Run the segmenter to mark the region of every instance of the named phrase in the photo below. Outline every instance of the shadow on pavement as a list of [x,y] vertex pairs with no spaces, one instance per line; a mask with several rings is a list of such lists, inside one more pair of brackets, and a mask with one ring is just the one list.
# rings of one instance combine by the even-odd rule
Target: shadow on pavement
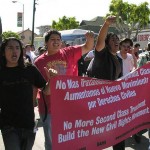
[[[141,137],[141,142],[139,144],[135,142],[134,138],[132,137],[128,138],[126,141],[126,149],[129,148],[136,150],[148,150],[149,142],[149,138],[147,136],[143,135],[141,135],[142,139]],[[144,133],[147,134],[149,133]]]

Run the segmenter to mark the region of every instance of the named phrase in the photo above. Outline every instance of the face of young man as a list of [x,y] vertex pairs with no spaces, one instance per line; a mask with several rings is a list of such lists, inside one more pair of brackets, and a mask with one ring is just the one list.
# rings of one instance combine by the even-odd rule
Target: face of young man
[[134,52],[138,52],[140,48],[140,46],[136,46],[138,47],[134,47]]
[[124,41],[120,46],[120,50],[124,53],[125,53],[125,54],[129,52],[131,48],[130,43],[128,42],[125,43]]
[[47,43],[46,42],[47,46],[48,54],[54,54],[58,52],[60,50],[62,43],[60,36],[56,34],[52,34],[49,39]]
[[18,42],[14,40],[10,40],[5,48],[5,53],[4,53],[6,60],[6,66],[9,67],[14,67],[18,65],[18,62],[21,52],[20,46]]
[[26,52],[30,52],[32,49],[33,48],[29,45],[27,46],[26,46],[25,50],[26,48]]

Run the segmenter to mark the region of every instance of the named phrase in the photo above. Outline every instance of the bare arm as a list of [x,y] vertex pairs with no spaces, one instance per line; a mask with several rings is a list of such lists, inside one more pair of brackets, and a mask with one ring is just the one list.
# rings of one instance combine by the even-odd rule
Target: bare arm
[[105,39],[107,35],[109,27],[109,26],[115,22],[116,18],[115,16],[108,16],[105,21],[99,32],[97,41],[96,46],[97,47],[95,47],[97,51],[101,51],[105,46]]
[[87,32],[85,35],[86,39],[85,45],[84,43],[81,48],[82,48],[82,55],[86,54],[88,52],[93,49],[94,43],[94,33],[90,31],[91,32]]

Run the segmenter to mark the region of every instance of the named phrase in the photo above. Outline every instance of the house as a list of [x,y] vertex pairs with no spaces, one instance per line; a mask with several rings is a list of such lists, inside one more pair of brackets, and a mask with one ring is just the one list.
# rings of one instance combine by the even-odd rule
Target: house
[[[82,22],[81,22],[79,27],[77,28],[81,29],[95,31],[93,32],[98,33],[100,28],[103,24],[105,20],[104,17],[100,16],[98,16],[88,21],[86,20],[82,20]],[[117,34],[118,32],[116,28],[114,27],[110,27],[109,30],[109,32],[113,32]]]
[[[147,49],[148,40],[150,36],[150,28],[148,29],[144,29],[139,32],[137,36],[135,42],[134,40],[134,44],[137,43],[141,44],[140,45],[140,48],[144,50]],[[131,36],[134,37],[136,32],[134,31],[133,31]]]
[[[21,31],[17,33],[24,44],[26,44],[31,43],[32,37],[32,31],[28,28],[27,30]],[[38,37],[39,36],[35,33],[34,32],[34,37]]]

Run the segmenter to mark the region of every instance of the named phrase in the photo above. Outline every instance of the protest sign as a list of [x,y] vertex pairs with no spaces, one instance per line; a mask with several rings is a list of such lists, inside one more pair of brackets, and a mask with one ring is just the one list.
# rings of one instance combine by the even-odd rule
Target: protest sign
[[150,80],[150,64],[147,64],[131,73],[124,78],[118,81],[110,81],[94,79],[86,77],[64,76],[60,76],[56,77],[51,80],[51,99],[52,121],[52,140],[53,150],[57,150],[61,149],[66,150],[98,150],[106,148],[126,139],[132,135],[144,129],[150,128],[150,109],[149,111],[150,103]]

